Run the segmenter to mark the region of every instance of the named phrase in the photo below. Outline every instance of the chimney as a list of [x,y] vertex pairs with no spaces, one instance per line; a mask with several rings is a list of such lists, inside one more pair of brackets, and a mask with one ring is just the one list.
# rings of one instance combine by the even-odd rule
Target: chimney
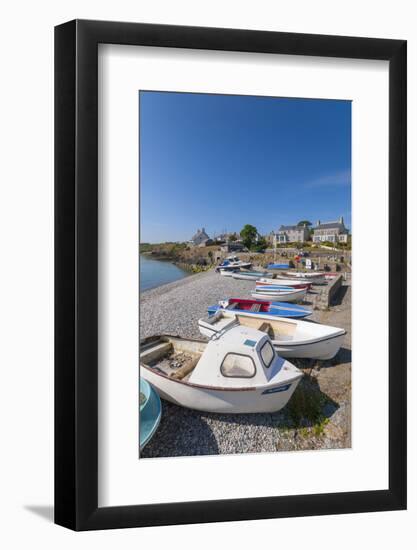
[[344,221],[343,216],[340,216],[339,221],[340,224],[344,225]]
[[321,222],[319,219],[316,224],[316,226],[319,226]]

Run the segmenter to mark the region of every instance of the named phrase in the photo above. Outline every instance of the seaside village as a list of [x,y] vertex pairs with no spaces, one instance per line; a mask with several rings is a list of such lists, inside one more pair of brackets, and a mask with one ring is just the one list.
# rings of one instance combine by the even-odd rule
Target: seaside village
[[[140,314],[140,457],[148,457],[344,448],[351,446],[351,236],[342,216],[334,221],[318,221],[313,225],[308,220],[281,227],[262,237],[253,225],[245,225],[239,233],[223,233],[210,237],[204,227],[197,230],[193,237],[176,250],[183,264],[187,258],[206,258],[205,270],[141,293]],[[160,254],[156,248],[146,249],[146,254]]]
[[[331,248],[339,244],[348,245],[350,236],[348,229],[345,227],[343,215],[337,221],[323,222],[319,219],[313,228],[308,222],[285,226],[281,225],[277,231],[271,231],[266,237],[256,236],[257,242],[261,239],[265,240],[266,248],[292,244],[297,248],[298,247],[310,244],[323,244]],[[198,230],[188,243],[191,247],[205,247],[219,244],[223,245],[223,251],[241,251],[246,250],[243,238],[240,234],[234,232],[230,233],[225,232],[210,238],[204,227]]]

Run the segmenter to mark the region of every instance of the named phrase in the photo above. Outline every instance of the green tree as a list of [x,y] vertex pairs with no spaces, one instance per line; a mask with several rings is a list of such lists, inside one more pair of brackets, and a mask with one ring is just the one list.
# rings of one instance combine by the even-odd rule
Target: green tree
[[258,252],[263,252],[268,246],[268,244],[265,238],[263,237],[259,237],[257,241],[253,244],[252,245],[251,250]]
[[252,247],[256,242],[258,234],[257,228],[252,225],[248,224],[246,224],[240,232],[241,237],[244,245],[249,249],[253,248]]
[[236,233],[231,233],[233,234],[229,235],[229,241],[231,242],[235,242],[237,239]]

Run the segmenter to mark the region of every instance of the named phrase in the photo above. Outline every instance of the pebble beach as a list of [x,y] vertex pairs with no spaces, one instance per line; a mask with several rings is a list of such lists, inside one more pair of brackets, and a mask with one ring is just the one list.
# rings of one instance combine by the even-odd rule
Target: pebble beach
[[[161,423],[154,437],[141,453],[141,457],[160,457],[283,451],[303,449],[345,448],[350,446],[350,287],[345,285],[335,306],[324,312],[314,310],[310,319],[345,328],[347,332],[344,345],[331,364],[322,365],[304,361],[292,361],[307,374],[300,385],[300,395],[296,401],[314,398],[313,421],[309,417],[305,418],[293,405],[273,414],[249,414],[223,415],[190,410],[162,401],[163,410]],[[141,293],[140,312],[140,338],[163,333],[203,339],[197,325],[198,319],[207,315],[207,307],[227,297],[250,298],[254,285],[253,281],[239,280],[222,276],[210,270]],[[305,306],[314,309],[314,296],[307,295]]]

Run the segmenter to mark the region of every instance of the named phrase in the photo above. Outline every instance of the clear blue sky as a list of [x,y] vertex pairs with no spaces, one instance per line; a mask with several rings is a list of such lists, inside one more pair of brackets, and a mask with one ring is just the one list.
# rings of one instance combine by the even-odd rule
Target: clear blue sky
[[240,231],[246,223],[254,224],[262,235],[274,229],[306,219],[315,224],[318,219],[332,221],[343,215],[347,226],[351,225],[351,103],[347,101],[270,98],[243,96],[156,92],[140,92],[140,169],[141,191],[141,242],[185,241],[191,238],[198,228],[204,227],[210,237],[224,231]]

